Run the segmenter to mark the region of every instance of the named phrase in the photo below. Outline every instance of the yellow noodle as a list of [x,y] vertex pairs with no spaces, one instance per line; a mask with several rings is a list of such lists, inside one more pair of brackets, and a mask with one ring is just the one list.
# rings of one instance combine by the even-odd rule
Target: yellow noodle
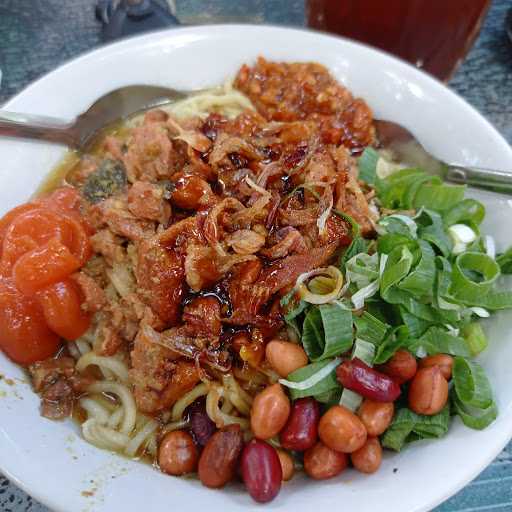
[[189,426],[189,422],[185,420],[180,420],[178,421],[172,422],[167,424],[163,427],[161,432],[162,436],[169,432],[176,430],[179,430],[185,428]]
[[134,457],[142,444],[145,442],[148,437],[155,433],[158,427],[158,423],[153,420],[149,420],[126,445],[125,452],[126,456]]
[[229,118],[234,118],[245,110],[254,110],[254,107],[249,99],[237,90],[233,89],[232,82],[228,81],[222,87],[203,91],[171,105],[164,109],[179,118],[200,117],[204,117],[213,112],[221,113]]
[[90,351],[82,356],[76,363],[76,368],[79,372],[83,372],[88,366],[93,365],[99,366],[101,370],[108,370],[120,380],[126,384],[129,380],[128,367],[118,359],[111,357],[98,356],[94,352]]
[[206,395],[209,389],[208,384],[202,383],[196,386],[177,401],[174,405],[172,409],[171,420],[175,422],[181,419],[186,408],[190,405],[196,400],[200,397]]
[[124,408],[121,406],[116,409],[110,416],[106,424],[108,427],[116,429],[120,426],[119,425],[123,418],[124,414]]
[[127,386],[116,382],[106,381],[92,383],[87,390],[94,393],[111,393],[117,395],[121,401],[124,411],[123,419],[120,430],[124,434],[129,434],[134,430],[137,413],[135,402],[131,392]]
[[129,437],[125,434],[119,432],[103,425],[95,418],[92,418],[85,421],[82,426],[82,433],[87,441],[99,447],[114,450],[123,450],[129,441]]
[[206,411],[211,420],[214,421],[217,427],[221,428],[227,425],[237,423],[244,429],[249,428],[249,423],[248,419],[224,413],[219,407],[219,402],[225,393],[224,389],[220,385],[214,384],[211,388],[207,396],[206,403]]
[[88,397],[83,397],[85,398],[80,399],[80,405],[87,413],[89,418],[93,418],[97,419],[100,423],[105,424],[107,423],[110,417],[110,411],[102,405],[96,400]]

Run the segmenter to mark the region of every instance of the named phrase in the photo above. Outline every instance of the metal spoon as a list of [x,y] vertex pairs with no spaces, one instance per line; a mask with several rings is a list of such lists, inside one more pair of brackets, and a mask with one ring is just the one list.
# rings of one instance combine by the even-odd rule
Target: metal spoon
[[438,159],[426,151],[420,143],[409,130],[394,122],[383,120],[375,120],[377,135],[381,148],[389,150],[397,161],[405,163],[410,166],[420,168],[431,174],[439,175],[443,180],[458,184],[465,184],[478,188],[512,195],[512,171],[506,171],[451,164]]
[[42,140],[57,143],[61,143],[76,149],[83,149],[95,134],[107,126],[136,112],[152,108],[187,97],[188,93],[181,92],[171,88],[143,85],[133,85],[114,90],[98,99],[83,113],[74,120],[69,122],[55,118],[43,116],[17,113],[0,110],[0,135]]
[[[134,85],[117,89],[101,97],[85,112],[77,117],[74,121],[68,122],[49,117],[15,113],[0,110],[0,135],[42,140],[64,144],[76,149],[83,149],[105,127],[136,112],[159,106],[184,98],[197,91],[184,92],[169,88],[143,85]],[[512,194],[512,174],[504,171],[477,168],[445,163],[428,153],[408,130],[393,121],[375,120],[378,139],[382,148],[391,150],[398,160],[424,169],[425,171],[439,175],[445,180],[460,184],[467,184],[475,187]]]

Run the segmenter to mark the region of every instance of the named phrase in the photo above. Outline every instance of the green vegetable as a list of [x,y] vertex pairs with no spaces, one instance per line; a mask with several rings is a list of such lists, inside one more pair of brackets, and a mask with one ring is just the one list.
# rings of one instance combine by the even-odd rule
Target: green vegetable
[[438,438],[443,437],[448,431],[450,419],[450,412],[448,404],[442,411],[435,415],[429,416],[418,415],[407,408],[402,408],[398,410],[390,426],[381,438],[382,446],[396,451],[400,451],[406,443],[419,439]]
[[471,354],[468,345],[464,339],[458,336],[451,334],[442,327],[432,326],[416,341],[414,341],[409,345],[409,349],[414,352],[420,349],[425,350],[428,355],[447,354],[458,356],[469,357]]
[[414,338],[419,338],[431,325],[432,327],[432,322],[421,318],[412,314],[404,307],[400,306],[399,308],[401,315],[403,321],[408,330],[410,336]]
[[306,315],[303,326],[302,343],[307,354],[311,361],[317,361],[333,357],[347,351],[351,348],[353,341],[353,321],[351,311],[342,307],[338,304],[334,303],[311,308]]
[[378,268],[379,256],[376,252],[372,255],[364,253],[359,253],[346,262],[346,274],[347,278],[350,282],[356,284],[360,288],[364,287],[376,280],[379,276]]
[[377,181],[376,186],[378,197],[385,208],[410,209],[413,205],[413,201],[418,189],[425,183],[432,182],[441,183],[439,178],[427,175],[422,171],[418,169],[403,169],[394,173],[388,177]]
[[413,256],[410,250],[405,246],[399,246],[392,250],[387,260],[386,261],[380,281],[380,293],[383,299],[387,301],[387,302],[396,303],[400,301],[400,294],[393,293],[393,288],[403,279],[407,276],[412,266],[413,260]]
[[389,325],[383,322],[368,312],[364,312],[361,316],[354,318],[354,323],[356,328],[357,338],[363,340],[368,341],[376,345],[380,345],[385,338],[386,334],[390,327]]
[[374,364],[382,364],[386,362],[394,355],[396,351],[403,347],[407,345],[407,341],[399,337],[389,336],[382,344],[378,346],[374,359]]
[[340,259],[339,266],[341,270],[344,270],[346,264],[351,258],[360,253],[366,253],[369,245],[369,242],[360,236],[356,236],[352,241],[350,245],[342,255]]
[[379,198],[386,208],[407,209],[425,207],[438,212],[445,212],[450,210],[463,200],[465,186],[452,186],[444,184],[439,177],[429,175],[418,169],[403,169],[394,173],[388,177],[377,181],[376,185]]
[[488,408],[491,404],[493,400],[491,387],[488,379],[482,367],[476,363],[460,357],[456,357],[454,361],[452,373],[455,391],[457,396],[462,403],[469,406],[484,409]]
[[402,290],[407,291],[413,295],[418,297],[425,296],[431,296],[433,291],[436,271],[435,260],[435,254],[429,243],[423,240],[418,241],[420,257],[416,266],[397,286]]
[[465,304],[473,305],[487,295],[500,274],[500,270],[497,262],[485,254],[472,252],[466,252],[459,255],[456,259],[452,268],[452,283],[450,289],[450,294],[456,299]]
[[500,254],[496,257],[496,261],[500,267],[502,274],[512,274],[512,246],[505,251],[505,252]]
[[357,358],[363,362],[368,366],[373,366],[373,360],[375,352],[375,346],[373,343],[359,339],[356,339],[352,353],[351,358],[353,359]]
[[426,209],[421,209],[415,218],[418,228],[418,237],[428,242],[440,251],[444,257],[449,257],[453,248],[453,244],[450,238],[447,234],[443,223],[443,219],[439,213]]
[[383,217],[379,222],[379,233],[381,236],[385,234],[396,234],[401,235],[406,238],[413,239],[417,239],[417,224],[411,217],[399,214],[393,214]]
[[376,171],[377,163],[380,157],[378,152],[374,149],[368,146],[363,152],[358,161],[359,178],[372,186],[376,180]]
[[426,183],[419,188],[414,198],[413,205],[415,208],[426,207],[438,212],[442,212],[452,208],[463,200],[465,190],[466,186],[450,186],[443,183],[439,184],[434,184]]
[[[283,385],[289,387],[289,392],[292,400],[309,396],[325,398],[324,394],[341,388],[337,380],[335,371],[340,361],[336,359],[331,360],[326,360],[310,364],[291,373],[287,379],[280,379],[279,382]],[[302,389],[291,387],[298,384]]]
[[125,168],[121,162],[108,159],[104,159],[98,169],[87,177],[82,189],[82,195],[90,202],[94,204],[106,199],[119,192],[123,191],[127,185],[127,180]]
[[299,340],[302,335],[302,329],[300,324],[298,321],[298,317],[304,312],[308,305],[305,301],[298,299],[295,289],[293,289],[281,299],[280,303],[283,309],[285,322],[293,331]]
[[455,411],[460,417],[464,424],[470,428],[478,430],[483,430],[493,422],[497,418],[498,410],[494,401],[487,409],[481,409],[473,408],[464,404],[456,397],[453,401]]
[[488,379],[482,367],[476,363],[457,356],[454,361],[453,369],[452,373],[454,386],[453,385],[452,397],[455,410],[466,426],[476,429],[483,429],[495,420],[497,416],[497,408],[492,396],[492,390]]
[[485,207],[477,200],[468,198],[461,201],[444,214],[444,225],[448,227],[454,224],[461,223],[473,224],[478,226],[483,220],[485,216]]
[[477,355],[487,348],[488,343],[487,338],[482,328],[481,323],[473,322],[462,327],[461,332],[469,347],[472,357]]
[[472,304],[474,306],[479,306],[489,310],[493,311],[512,308],[512,292],[506,291],[491,291],[485,296],[474,300]]

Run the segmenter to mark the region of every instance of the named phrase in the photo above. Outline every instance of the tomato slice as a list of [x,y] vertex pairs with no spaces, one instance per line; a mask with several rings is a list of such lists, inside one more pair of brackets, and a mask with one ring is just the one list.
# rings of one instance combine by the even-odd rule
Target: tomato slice
[[25,296],[18,291],[10,279],[0,279],[0,349],[11,359],[18,364],[27,365],[53,356],[57,351],[60,345],[60,338],[49,329],[45,320],[42,309],[36,298]]
[[14,265],[12,272],[14,283],[21,292],[27,295],[31,295],[38,291],[67,277],[72,273],[80,268],[80,261],[72,254],[68,248],[60,242],[57,238],[53,238],[47,244],[42,247],[31,250],[20,257]]
[[90,325],[90,316],[81,307],[82,298],[78,285],[70,279],[67,279],[49,286],[37,294],[47,323],[51,330],[67,340],[75,340],[86,332]]

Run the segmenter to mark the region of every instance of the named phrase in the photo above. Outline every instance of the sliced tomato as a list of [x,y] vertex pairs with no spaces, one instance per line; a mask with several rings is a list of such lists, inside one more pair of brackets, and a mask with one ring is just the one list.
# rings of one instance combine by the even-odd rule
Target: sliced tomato
[[17,260],[13,267],[12,272],[14,283],[21,292],[27,295],[31,295],[40,290],[48,286],[64,279],[81,267],[80,261],[72,254],[68,248],[60,242],[57,238],[53,238],[46,245],[32,250],[26,253]]
[[10,279],[0,279],[0,349],[11,359],[18,364],[27,365],[53,356],[57,351],[60,345],[60,338],[48,328],[41,306],[36,298],[28,297],[20,293]]
[[86,332],[90,325],[90,316],[81,308],[82,298],[78,285],[70,278],[54,284],[44,289],[37,294],[47,323],[51,330],[67,340],[75,340]]

